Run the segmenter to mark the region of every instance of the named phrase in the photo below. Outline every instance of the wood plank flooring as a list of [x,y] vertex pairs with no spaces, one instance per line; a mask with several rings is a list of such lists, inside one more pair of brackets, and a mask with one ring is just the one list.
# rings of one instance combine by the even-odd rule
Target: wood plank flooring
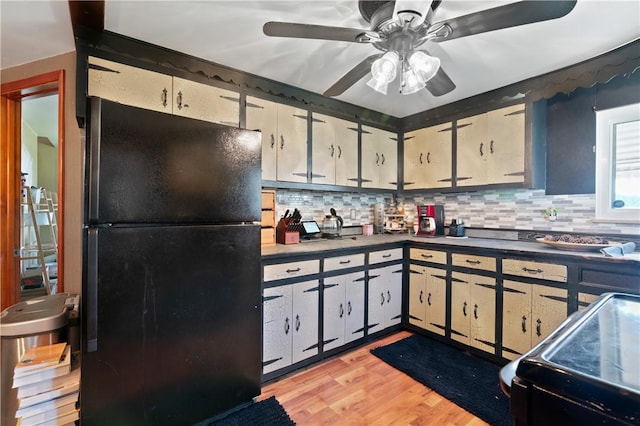
[[386,345],[411,335],[409,331],[402,331],[352,351],[327,360],[308,369],[264,385],[259,400],[275,396],[295,423],[300,426],[315,425],[413,425],[417,426],[430,425],[487,425],[483,421],[382,361],[369,352],[373,348]]

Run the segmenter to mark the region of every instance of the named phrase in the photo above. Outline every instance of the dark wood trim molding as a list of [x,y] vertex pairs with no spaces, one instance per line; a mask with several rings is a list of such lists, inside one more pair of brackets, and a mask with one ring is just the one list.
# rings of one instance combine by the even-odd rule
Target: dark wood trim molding
[[75,28],[80,26],[92,29],[96,31],[102,31],[104,28],[104,18],[105,4],[104,0],[69,0],[69,8],[72,25],[75,35]]

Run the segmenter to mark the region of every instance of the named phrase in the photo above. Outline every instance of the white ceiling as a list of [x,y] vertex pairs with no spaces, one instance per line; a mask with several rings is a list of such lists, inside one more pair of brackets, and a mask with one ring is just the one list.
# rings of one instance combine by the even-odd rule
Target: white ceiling
[[[144,1],[106,0],[104,29],[321,94],[361,60],[377,51],[372,45],[333,41],[266,37],[262,31],[263,24],[269,20],[359,28],[369,28],[359,14],[357,0],[221,1]],[[594,57],[640,37],[640,0],[579,0],[573,11],[563,18],[437,43],[428,42],[425,47],[432,54],[440,58],[444,69],[457,86],[453,92],[437,98],[425,90],[406,96],[398,94],[390,86],[388,96],[381,95],[366,86],[367,76],[337,99],[398,117],[404,117],[545,73]],[[72,40],[67,1],[16,1],[0,0],[0,11],[2,22],[2,68],[69,51]],[[433,19],[437,21],[508,3],[503,1],[475,1],[443,0]]]

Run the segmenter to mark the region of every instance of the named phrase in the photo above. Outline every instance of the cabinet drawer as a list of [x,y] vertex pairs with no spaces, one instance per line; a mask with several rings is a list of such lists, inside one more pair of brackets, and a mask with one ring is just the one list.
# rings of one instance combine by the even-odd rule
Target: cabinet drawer
[[275,191],[262,191],[261,196],[261,205],[263,210],[275,210]]
[[402,248],[395,248],[397,249],[392,249],[373,252],[369,253],[369,264],[385,262],[402,259]]
[[441,264],[447,264],[447,259],[446,252],[440,251],[411,248],[410,251],[410,259],[413,260],[424,261],[436,263]]
[[457,254],[453,253],[452,256],[452,265],[457,266],[477,269],[481,269],[496,272],[496,259],[492,257],[470,255],[464,254]]
[[262,228],[261,231],[261,245],[273,245],[276,243],[275,238],[275,229],[273,228]]
[[324,271],[329,271],[342,269],[360,266],[364,266],[364,253],[360,253],[358,254],[327,258],[324,259]]
[[264,266],[264,282],[281,279],[296,277],[306,275],[315,274],[319,272],[319,260],[311,260],[279,264],[269,265]]
[[503,259],[503,274],[507,274],[553,281],[563,282],[567,282],[567,268],[565,265],[528,261],[510,259]]
[[271,227],[271,228],[275,227],[275,211],[271,210],[262,210],[261,215],[261,226],[264,227]]

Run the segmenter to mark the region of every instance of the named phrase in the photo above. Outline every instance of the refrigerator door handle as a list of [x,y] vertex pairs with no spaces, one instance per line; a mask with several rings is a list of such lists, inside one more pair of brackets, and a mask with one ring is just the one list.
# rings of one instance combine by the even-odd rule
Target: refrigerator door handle
[[88,230],[87,243],[87,283],[86,290],[87,294],[84,298],[86,302],[87,345],[86,352],[95,352],[98,348],[98,293],[98,229],[93,228]]

